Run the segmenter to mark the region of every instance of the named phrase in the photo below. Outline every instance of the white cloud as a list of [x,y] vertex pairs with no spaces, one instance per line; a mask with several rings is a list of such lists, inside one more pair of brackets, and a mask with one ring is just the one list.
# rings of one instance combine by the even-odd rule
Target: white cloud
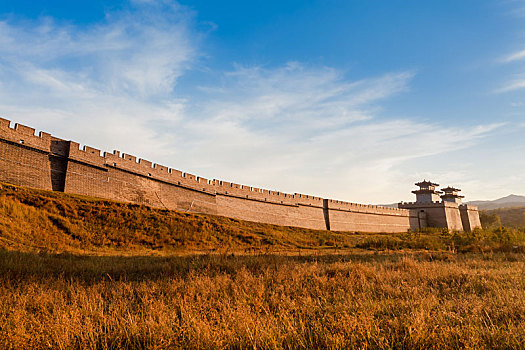
[[34,80],[29,83],[39,83],[44,87],[68,88],[68,85],[56,86],[57,81],[66,82],[70,80],[80,82],[84,89],[93,89],[119,95],[125,93],[147,96],[169,92],[178,77],[188,68],[188,64],[195,58],[197,36],[193,36],[187,28],[192,16],[178,5],[153,2],[139,3],[132,12],[126,11],[108,14],[105,22],[86,28],[82,28],[56,23],[51,19],[45,18],[36,23],[21,22],[17,23],[0,22],[0,43],[2,43],[2,63],[16,71],[29,81],[35,73]]
[[77,27],[45,19],[35,22],[0,22],[0,41],[3,51],[0,61],[0,113],[9,119],[42,128],[60,137],[70,138],[109,150],[115,148],[207,177],[217,177],[246,184],[292,192],[303,192],[354,201],[383,202],[398,198],[402,192],[395,185],[408,177],[398,168],[414,159],[453,151],[473,145],[500,125],[449,127],[403,117],[386,119],[381,105],[384,100],[407,91],[414,72],[404,71],[353,81],[345,73],[330,67],[312,67],[293,62],[277,67],[247,67],[239,65],[229,72],[219,73],[220,81],[212,86],[203,86],[198,96],[179,98],[173,89],[179,78],[199,60],[201,35],[194,30],[192,13],[170,1],[134,0],[127,11],[108,13],[104,23],[88,27]]
[[[504,84],[498,88],[493,91],[496,93],[504,93],[522,89],[525,88],[525,76],[522,74],[515,74],[514,78],[508,81]],[[520,51],[516,52],[506,56],[500,59],[499,62],[503,64],[507,64],[516,62],[520,62],[525,60],[525,49]]]
[[152,1],[148,2],[137,2],[127,10],[107,14],[106,19],[103,23],[87,27],[77,27],[45,18],[35,22],[19,21],[0,21],[0,41],[2,48],[0,59],[0,113],[9,118],[32,125],[44,127],[63,137],[69,137],[102,146],[126,148],[129,152],[144,152],[152,155],[168,146],[167,141],[158,138],[155,129],[147,125],[156,119],[179,119],[183,106],[183,101],[174,97],[172,91],[178,79],[198,57],[199,34],[191,29],[193,14],[174,3]]
[[520,18],[525,17],[525,1],[521,0],[507,0],[502,3],[504,4],[508,4],[511,8],[509,12],[510,15],[516,17]]
[[503,93],[517,90],[525,88],[525,79],[519,78],[518,78],[508,82],[499,88],[495,90],[495,93]]
[[522,50],[511,54],[504,57],[500,60],[503,63],[508,63],[516,61],[520,61],[525,59],[525,50]]
[[392,73],[377,77],[353,82],[346,79],[344,74],[333,69],[314,69],[295,63],[273,69],[237,67],[233,72],[227,73],[222,86],[215,90],[206,88],[209,96],[201,113],[207,117],[194,117],[182,127],[181,133],[189,136],[185,143],[193,151],[187,164],[189,168],[199,169],[204,176],[217,175],[241,183],[292,192],[303,192],[349,200],[385,202],[385,195],[399,198],[400,192],[395,188],[400,176],[394,169],[407,162],[422,157],[460,150],[469,147],[502,124],[462,127],[457,126],[445,127],[438,124],[412,120],[408,118],[384,119],[376,116],[381,113],[380,102],[406,90],[414,73],[408,72]]

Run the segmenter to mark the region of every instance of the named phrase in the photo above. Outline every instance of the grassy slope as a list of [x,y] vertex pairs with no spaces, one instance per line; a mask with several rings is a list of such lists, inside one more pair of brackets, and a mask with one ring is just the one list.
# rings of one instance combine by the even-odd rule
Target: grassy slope
[[155,209],[145,206],[53,192],[23,188],[0,183],[0,248],[23,251],[39,251],[83,253],[88,252],[128,252],[230,249],[285,249],[349,247],[355,245],[356,239],[353,234],[347,234],[255,223],[217,216]]
[[525,227],[525,207],[516,207],[514,208],[502,208],[498,209],[486,210],[482,211],[482,215],[489,216],[497,215],[500,219],[501,225],[509,227]]
[[279,251],[297,251],[301,249],[343,249],[354,248],[380,250],[420,249],[470,251],[508,251],[525,250],[525,230],[496,227],[471,233],[451,232],[441,229],[429,229],[419,233],[410,232],[399,234],[364,234],[323,231],[256,223],[217,216],[155,209],[145,206],[53,192],[23,188],[10,185],[0,184],[0,249],[23,251],[44,251],[54,253],[68,252],[78,254],[165,254],[214,251],[260,252]]

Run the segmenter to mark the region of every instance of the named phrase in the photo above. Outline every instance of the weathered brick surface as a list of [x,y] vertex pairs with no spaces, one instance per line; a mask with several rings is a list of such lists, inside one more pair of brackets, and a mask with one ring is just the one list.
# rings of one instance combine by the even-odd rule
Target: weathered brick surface
[[[226,195],[219,194],[216,196],[218,215],[231,217],[244,220],[269,223],[286,226],[291,225],[289,217],[292,213],[297,211],[297,206],[280,204],[273,202],[269,202],[254,200]],[[303,227],[310,227],[308,224]]]
[[326,226],[322,207],[307,206],[295,204],[286,204],[274,201],[265,200],[252,200],[231,195],[219,194],[216,196],[218,214],[239,219],[251,221],[268,223],[286,226],[293,226],[324,230]]
[[52,172],[49,156],[51,139],[49,134],[41,133],[35,137],[35,130],[16,123],[12,129],[8,120],[0,119],[0,178],[3,181],[23,186],[52,190],[52,175],[56,173],[59,169],[55,166]]
[[[445,213],[446,217],[447,225],[446,227],[452,230],[457,230],[461,231],[464,229],[458,204],[454,203],[447,202],[443,202],[444,205],[445,203]],[[449,204],[453,204],[454,205],[449,205]]]
[[296,212],[291,213],[289,220],[289,226],[307,227],[307,228],[324,230],[329,228],[326,223],[325,218],[324,212],[322,207],[314,206],[308,206],[299,204]]
[[459,206],[460,213],[463,226],[465,230],[470,231],[475,228],[480,228],[481,224],[477,207],[469,205],[464,204]]
[[[415,218],[419,215],[420,227],[441,227],[453,230],[463,230],[468,231],[481,226],[478,209],[476,206],[466,205],[460,205],[456,203],[444,201],[445,202],[421,203],[416,202],[408,203],[401,203],[399,207],[411,210],[411,216]],[[421,214],[425,213],[425,220],[421,221]],[[414,221],[410,227],[417,227]]]
[[245,220],[282,225],[342,231],[381,232],[403,232],[410,228],[414,229],[425,226],[450,227],[460,229],[465,225],[465,220],[470,220],[475,228],[477,211],[474,207],[460,213],[457,207],[453,208],[445,205],[432,205],[424,209],[425,218],[414,206],[403,209],[386,208],[327,199],[297,193],[291,194],[274,191],[218,180],[210,180],[161,165],[120,152],[104,153],[97,149],[87,146],[82,147],[76,142],[58,139],[46,133],[35,134],[34,129],[21,125],[10,126],[10,122],[0,118],[0,181],[42,189],[52,190],[149,205],[155,207],[194,212],[216,214]]
[[406,232],[410,227],[410,222],[409,211],[405,210],[399,210],[395,213],[389,210],[383,210],[379,208],[365,208],[358,210],[329,210],[330,220],[330,228],[335,231],[348,231],[371,232]]
[[9,143],[3,140],[0,143],[0,179],[5,182],[36,188],[51,190],[53,189],[52,183],[50,162],[48,154],[41,152],[37,152],[27,147],[16,144]]

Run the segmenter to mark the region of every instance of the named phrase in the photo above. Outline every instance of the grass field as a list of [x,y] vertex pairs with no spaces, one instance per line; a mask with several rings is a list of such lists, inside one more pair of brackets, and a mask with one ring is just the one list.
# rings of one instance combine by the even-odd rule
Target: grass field
[[157,210],[142,206],[0,185],[0,349],[116,349],[213,348],[292,349],[335,348],[390,349],[525,348],[525,230],[499,227],[467,233],[432,230],[394,234],[337,233],[251,223],[221,217]]
[[356,348],[391,349],[523,348],[525,343],[525,260],[522,254],[502,253],[488,255],[417,252],[314,254],[305,256],[253,255],[193,255],[181,257],[107,257],[37,254],[2,251],[0,257],[0,348],[53,348],[60,349],[83,348],[99,349],[142,348],[276,348]]

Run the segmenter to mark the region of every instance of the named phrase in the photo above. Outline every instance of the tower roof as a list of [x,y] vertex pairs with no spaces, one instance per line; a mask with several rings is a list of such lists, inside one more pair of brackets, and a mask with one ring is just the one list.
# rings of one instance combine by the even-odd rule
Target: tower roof
[[449,186],[448,187],[441,189],[443,190],[445,194],[440,197],[443,199],[460,198],[464,198],[464,196],[458,194],[459,191],[461,191],[460,189]]
[[449,186],[445,188],[442,188],[442,191],[447,192],[457,192],[461,191],[461,189],[452,187],[450,186]]
[[415,183],[415,185],[420,187],[433,186],[439,186],[439,184],[435,183],[433,183],[430,181],[423,180],[422,182]]

